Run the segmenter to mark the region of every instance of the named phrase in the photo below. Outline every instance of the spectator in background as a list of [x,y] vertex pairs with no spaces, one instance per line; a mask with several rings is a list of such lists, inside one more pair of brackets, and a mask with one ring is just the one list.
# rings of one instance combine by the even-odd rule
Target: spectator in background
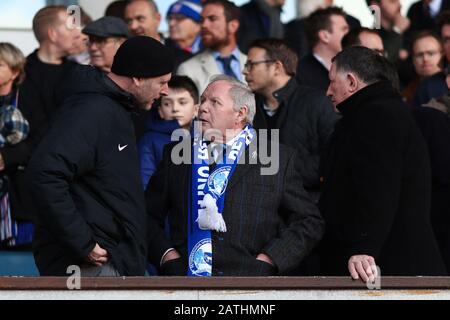
[[90,62],[90,58],[88,44],[88,36],[82,33],[82,29],[88,24],[92,22],[91,18],[81,7],[81,26],[75,28],[77,33],[80,35],[76,37],[76,41],[74,44],[74,53],[68,56],[68,60],[74,61],[79,64],[88,65]]
[[[416,92],[413,105],[420,106],[429,102],[434,98],[437,99],[444,96],[448,93],[449,89],[447,85],[446,78],[446,74],[443,72],[439,72],[434,75],[428,78],[421,82]],[[445,11],[439,16],[438,23],[438,29],[440,33],[443,45],[445,56],[444,66],[448,66],[450,61],[450,11]]]
[[422,106],[431,107],[441,111],[449,116],[450,116],[450,68],[448,65],[444,70],[443,72],[445,76],[445,79],[447,87],[447,92],[443,95],[439,97],[435,98],[433,98],[427,103],[422,105]]
[[243,80],[242,70],[247,57],[239,50],[236,40],[236,34],[239,27],[239,9],[233,2],[226,0],[208,0],[203,3],[201,30],[202,42],[205,50],[180,65],[177,71],[178,75],[186,75],[192,79],[201,93],[204,90],[209,82],[211,76],[218,74],[225,74],[233,77],[239,80]]
[[110,3],[105,10],[105,12],[104,16],[112,16],[120,18],[125,21],[125,9],[129,1],[127,0],[117,0]]
[[[362,46],[370,49],[375,51],[381,56],[385,57],[385,53],[383,43],[381,38],[377,30],[362,27],[351,30],[342,40],[342,48],[344,49],[351,46]],[[399,77],[395,66],[391,61],[385,60],[386,68],[385,72],[387,77],[396,91],[400,93],[400,88]]]
[[349,30],[348,24],[345,19],[346,16],[342,9],[335,7],[328,7],[330,8],[316,10],[308,17],[306,26],[308,42],[311,46],[311,52],[300,60],[297,72],[297,78],[300,84],[316,88],[321,90],[326,91],[329,83],[328,72],[331,65],[331,60],[337,53],[341,51],[341,41],[343,37]]
[[[285,38],[291,48],[295,50],[300,60],[309,52],[310,48],[308,44],[305,28],[306,18],[313,12],[319,9],[324,9],[333,5],[333,0],[303,0],[297,1],[298,5],[298,18],[292,20],[285,25]],[[350,30],[361,27],[359,20],[348,14],[346,14],[346,20]]]
[[135,0],[133,1],[129,1],[125,9],[125,20],[127,23],[130,31],[134,36],[139,35],[143,35],[151,37],[159,41],[163,42],[163,37],[158,31],[161,19],[161,16],[158,10],[156,3],[152,0]]
[[250,48],[247,62],[244,69],[245,78],[251,90],[255,93],[256,103],[256,112],[254,120],[255,129],[279,129],[280,142],[296,150],[301,161],[301,170],[304,187],[314,201],[318,202],[321,187],[319,170],[320,156],[322,152],[338,118],[329,99],[319,90],[298,84],[295,78],[298,60],[294,51],[281,39],[260,39],[253,42]]
[[200,29],[201,31],[200,21],[201,5],[192,0],[181,0],[172,4],[169,8],[166,16],[167,18],[169,29],[169,37],[166,41],[166,45],[170,47],[176,47],[188,52],[193,55],[199,52],[202,47],[201,44]]
[[429,77],[437,73],[442,71],[443,50],[441,40],[437,35],[430,31],[422,31],[417,34],[412,41],[412,57],[414,66],[416,73],[416,77],[412,79],[408,86],[403,90],[402,94],[408,104],[412,105],[419,84],[424,78]]
[[[279,130],[279,141],[297,151],[303,184],[304,188],[314,203],[317,203],[320,196],[321,187],[319,167],[321,155],[324,151],[329,137],[333,131],[335,123],[338,118],[329,99],[319,90],[298,84],[295,75],[297,68],[297,57],[295,53],[282,39],[260,39],[253,42],[248,53],[248,58],[244,72],[248,85],[255,94],[256,102],[256,111],[253,125],[258,129]],[[314,249],[311,254],[306,257],[299,268],[292,270],[291,275],[316,275],[320,274],[319,259],[317,253]]]
[[[24,75],[25,58],[20,50],[12,44],[4,42],[0,44],[0,152],[3,152],[4,148],[12,148],[27,137],[29,130],[29,124],[20,111],[19,106],[19,85],[23,81],[25,74]],[[7,161],[1,164],[0,169],[0,249],[6,248],[15,247],[25,244],[30,244],[32,240],[32,227],[31,223],[19,220],[14,214],[12,220],[11,213],[10,196],[11,186],[16,185],[10,179],[9,172],[14,172],[21,163]]]
[[25,68],[26,77],[20,88],[18,108],[29,123],[30,130],[27,139],[13,146],[4,146],[0,151],[0,167],[13,168],[9,171],[10,185],[9,191],[12,220],[21,222],[27,229],[28,236],[23,238],[22,244],[24,248],[31,250],[32,229],[30,222],[34,222],[35,212],[35,207],[31,200],[24,174],[28,162],[41,138],[46,132],[57,110],[58,105],[55,95],[64,75],[77,64],[66,59],[66,57],[75,52],[73,44],[79,35],[75,29],[67,28],[66,23],[69,17],[65,6],[48,6],[38,10],[33,19],[33,31],[40,47],[27,57]]
[[158,118],[149,119],[145,133],[139,142],[138,146],[141,168],[141,176],[144,188],[146,188],[149,180],[155,171],[162,159],[164,146],[172,141],[171,136],[173,131],[181,128],[189,131],[193,120],[198,115],[199,93],[193,81],[189,78],[185,76],[173,76],[168,84],[169,88],[167,95],[162,97],[161,103],[158,107]]
[[[166,40],[164,39],[163,35],[158,32],[159,24],[160,26],[161,17],[156,4],[153,0],[131,0],[126,7],[125,14],[125,20],[132,35],[143,35],[151,37],[159,41],[164,44],[166,44]],[[172,46],[171,49],[173,50],[175,57],[174,71],[183,62],[190,58],[191,54],[177,47]]]
[[83,29],[83,33],[89,37],[88,47],[92,65],[107,73],[110,72],[114,57],[119,47],[130,35],[127,26],[124,21],[119,18],[106,16],[94,21],[89,24]]
[[352,46],[361,46],[366,47],[375,51],[381,55],[385,56],[384,46],[381,38],[377,30],[362,27],[356,28],[351,30],[343,37],[341,42],[343,49]]
[[385,49],[387,58],[396,64],[399,60],[406,60],[408,57],[408,51],[403,49],[403,37],[402,35],[410,25],[409,19],[401,15],[401,7],[400,0],[366,0],[368,6],[375,5],[380,8],[380,20],[381,28],[379,29],[380,35],[383,40],[383,44]]
[[330,73],[330,85],[327,93],[335,106],[342,113],[342,118],[337,124],[331,140],[330,148],[324,162],[324,189],[319,205],[327,226],[321,249],[323,274],[341,276],[350,274],[353,279],[373,280],[377,273],[374,267],[378,265],[383,276],[445,275],[446,272],[432,228],[430,215],[431,181],[429,157],[424,139],[412,115],[388,79],[386,59],[368,48],[358,46],[346,48],[334,58]]
[[408,10],[407,15],[411,23],[409,28],[406,33],[413,37],[417,32],[425,30],[436,31],[437,25],[437,17],[443,12],[450,9],[450,0],[419,0],[411,5]]
[[238,45],[242,52],[247,53],[250,45],[254,40],[262,38],[284,38],[284,27],[281,21],[281,16],[282,8],[285,3],[285,0],[250,0],[249,2],[240,7],[241,14],[240,15],[240,26],[238,32]]

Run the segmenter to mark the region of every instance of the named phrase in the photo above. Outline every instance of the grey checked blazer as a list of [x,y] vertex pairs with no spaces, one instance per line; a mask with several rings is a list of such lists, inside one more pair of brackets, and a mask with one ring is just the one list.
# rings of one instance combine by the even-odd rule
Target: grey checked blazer
[[[282,275],[298,266],[302,260],[306,256],[322,237],[324,225],[319,211],[303,188],[296,155],[293,150],[280,144],[279,171],[274,175],[260,175],[262,165],[258,156],[258,164],[238,164],[227,186],[223,216],[227,226],[227,232],[223,233],[212,231],[213,261],[213,276],[259,276]],[[158,267],[163,254],[170,248],[176,248],[183,258],[165,263],[160,270],[162,275],[186,275],[188,266],[187,259],[187,239],[188,209],[190,202],[191,165],[186,164],[176,165],[171,162],[170,154],[175,143],[166,146],[162,163],[151,179],[146,192],[147,209],[149,215],[148,248],[149,260]],[[259,253],[264,253],[271,257],[277,267],[255,259]],[[164,228],[167,216],[170,229],[170,237],[166,236]],[[246,148],[245,159],[249,156]]]

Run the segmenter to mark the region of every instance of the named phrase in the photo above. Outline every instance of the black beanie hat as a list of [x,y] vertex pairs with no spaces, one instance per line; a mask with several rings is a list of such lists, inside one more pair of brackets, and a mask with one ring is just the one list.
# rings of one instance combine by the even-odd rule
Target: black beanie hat
[[137,36],[128,39],[120,46],[114,58],[111,70],[114,74],[130,77],[145,78],[158,77],[173,72],[174,66],[174,55],[172,50],[153,38],[146,36]]

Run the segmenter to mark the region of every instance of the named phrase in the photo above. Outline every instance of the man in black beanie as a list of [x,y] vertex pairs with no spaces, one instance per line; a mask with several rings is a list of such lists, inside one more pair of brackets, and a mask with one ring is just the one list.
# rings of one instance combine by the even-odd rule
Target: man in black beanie
[[168,92],[168,85],[173,67],[173,56],[171,50],[152,38],[143,36],[129,39],[122,44],[114,58],[111,73],[107,74],[88,66],[80,66],[75,69],[59,92],[63,100],[60,111],[47,135],[43,139],[30,162],[27,173],[30,192],[37,212],[33,251],[40,274],[46,276],[66,276],[74,272],[86,276],[141,276],[145,274],[147,244],[146,239],[146,216],[143,190],[139,172],[139,165],[133,126],[129,112],[136,108],[150,109],[153,101]]

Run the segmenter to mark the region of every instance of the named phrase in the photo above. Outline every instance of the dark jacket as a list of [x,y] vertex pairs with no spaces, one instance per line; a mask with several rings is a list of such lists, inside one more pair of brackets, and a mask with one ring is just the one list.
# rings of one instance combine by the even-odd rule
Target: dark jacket
[[[283,38],[284,36],[283,26],[280,19],[281,13],[281,8],[274,7],[270,8],[264,1],[266,0],[253,0],[240,7],[240,23],[237,36],[238,47],[242,52],[247,53],[252,42],[257,39],[264,38]],[[277,31],[274,30],[272,24],[277,24]],[[265,10],[261,9],[263,5],[266,9]],[[269,11],[271,15],[268,15]]]
[[300,60],[298,65],[297,72],[297,79],[300,84],[318,89],[326,93],[329,85],[329,78],[328,71],[322,63],[317,60],[312,53],[309,53]]
[[9,191],[11,208],[11,212],[13,219],[20,221],[32,221],[34,214],[34,208],[28,192],[28,188],[26,184],[24,170],[35,148],[47,130],[50,122],[56,111],[58,106],[56,101],[55,94],[56,89],[61,82],[62,77],[72,68],[77,64],[66,60],[60,65],[54,65],[41,62],[37,56],[37,51],[35,51],[27,57],[27,62],[25,68],[26,77],[19,89],[19,94],[17,106],[29,123],[30,130],[27,139],[15,145],[2,147],[0,151],[5,163],[5,168],[10,178],[10,187]]
[[[223,233],[212,231],[213,276],[265,276],[283,274],[296,267],[320,239],[323,232],[323,224],[318,210],[302,187],[301,177],[298,168],[298,161],[292,149],[279,145],[279,171],[274,175],[261,175],[262,165],[259,158],[256,164],[250,164],[247,151],[241,156],[248,160],[243,164],[238,164],[227,186],[223,216],[227,226],[227,232]],[[159,266],[161,257],[170,248],[176,248],[181,255],[181,259],[164,264],[161,269],[162,275],[186,275],[188,269],[187,256],[187,244],[188,210],[191,199],[190,183],[191,179],[191,166],[187,164],[176,165],[171,162],[171,150],[176,145],[172,143],[166,147],[162,164],[151,178],[146,193],[147,207],[153,222],[149,224],[149,257],[151,262]],[[266,253],[274,261],[276,268],[255,258],[260,253]],[[168,216],[171,238],[166,238],[164,231],[165,216]]]
[[[301,171],[304,187],[317,202],[321,186],[319,169],[320,157],[324,150],[328,139],[334,128],[335,123],[338,119],[338,115],[334,112],[333,107],[329,99],[317,89],[306,87],[298,84],[293,77],[284,87],[273,93],[274,96],[280,104],[276,117],[275,123],[272,129],[279,129],[280,138],[280,142],[296,150],[300,160]],[[266,113],[263,108],[264,99],[259,95],[256,95],[257,107],[253,124],[256,129],[267,129],[271,128]]]
[[446,82],[446,77],[444,72],[440,72],[423,80],[419,85],[416,91],[414,100],[413,105],[418,107],[429,102],[432,98],[438,98],[448,93],[449,89]]
[[133,106],[133,99],[131,95],[123,91],[103,73],[88,66],[78,66],[66,81],[67,86],[61,89],[61,95],[66,97],[48,133],[43,139],[32,158],[27,171],[30,192],[37,210],[35,237],[33,247],[36,263],[41,275],[65,275],[67,266],[81,264],[97,243],[109,252],[109,259],[121,275],[140,276],[144,274],[146,262],[146,242],[145,235],[146,221],[144,195],[139,173],[139,164],[133,126],[129,112]]
[[[297,54],[299,59],[302,59],[311,49],[308,43],[308,40],[306,34],[306,24],[307,18],[303,17],[292,20],[285,25],[285,39],[289,45]],[[346,21],[349,26],[350,30],[352,29],[361,27],[360,21],[356,18],[350,15],[346,15]]]
[[171,136],[173,131],[180,128],[177,120],[167,121],[162,119],[155,113],[151,113],[146,124],[146,132],[139,141],[138,148],[140,161],[141,177],[144,188],[145,189],[151,176],[152,176],[162,159],[164,146],[171,142]]
[[322,245],[322,265],[324,275],[348,275],[347,261],[352,255],[365,254],[373,256],[381,271],[381,275],[387,276],[446,275],[445,268],[432,229],[430,217],[431,177],[428,153],[423,137],[408,108],[388,82],[378,82],[362,89],[337,106],[343,116],[336,126],[329,155],[326,162],[325,185],[320,202],[320,208],[326,222],[326,232]]
[[427,107],[412,107],[413,114],[425,139],[429,151],[432,177],[431,218],[433,228],[447,268],[447,271],[450,275],[450,176],[450,119],[444,112]]
[[419,0],[411,5],[407,12],[407,16],[410,20],[411,23],[409,28],[406,32],[406,36],[409,37],[413,36],[416,33],[423,30],[431,30],[440,33],[440,30],[436,30],[437,26],[437,18],[439,14],[450,9],[450,0],[442,0],[441,6],[438,14],[436,18],[432,18],[424,4],[424,0]]

